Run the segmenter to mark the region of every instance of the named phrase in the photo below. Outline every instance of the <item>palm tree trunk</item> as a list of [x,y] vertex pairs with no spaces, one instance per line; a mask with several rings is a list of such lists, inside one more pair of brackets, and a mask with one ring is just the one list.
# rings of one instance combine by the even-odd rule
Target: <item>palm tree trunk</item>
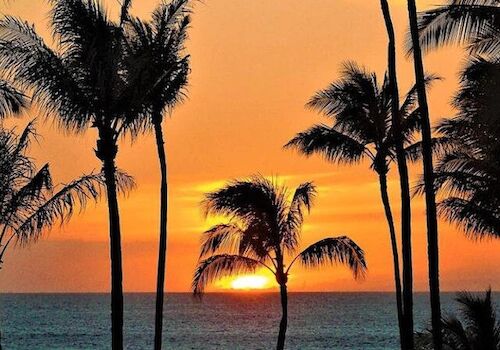
[[111,316],[112,350],[123,350],[123,306],[122,265],[121,240],[119,210],[117,197],[115,157],[117,153],[117,146],[113,140],[111,130],[99,128],[100,139],[97,142],[96,156],[103,162],[103,168],[106,186],[109,221],[110,247],[111,269]]
[[167,223],[168,201],[167,165],[166,154],[164,147],[164,143],[161,122],[160,118],[158,122],[154,122],[154,127],[156,142],[161,174],[160,203],[160,235],[158,259],[157,284],[155,322],[155,329],[154,350],[160,350],[162,345],[163,311],[164,299],[165,267],[166,263],[167,237]]
[[405,335],[404,330],[403,317],[402,294],[401,279],[400,274],[399,257],[397,241],[394,222],[388,194],[387,181],[387,177],[385,173],[379,174],[380,189],[381,195],[386,217],[388,223],[390,235],[393,258],[394,273],[396,297],[397,311],[398,323],[400,338],[400,344],[402,349],[405,349],[404,342]]
[[280,284],[280,292],[282,311],[282,317],[280,322],[278,339],[277,346],[276,350],[282,350],[284,349],[287,326],[288,303],[287,288],[286,284]]
[[419,107],[422,121],[422,147],[424,174],[424,179],[427,225],[428,256],[429,266],[429,283],[432,320],[433,341],[435,350],[442,350],[441,319],[439,276],[439,263],[438,232],[437,215],[434,185],[434,175],[432,153],[432,145],[430,121],[425,82],[425,77],[422,54],[419,39],[416,4],[414,0],[408,0],[408,10],[410,27],[413,49],[415,77],[418,96]]
[[401,202],[401,220],[403,275],[403,297],[404,341],[403,348],[410,350],[414,348],[413,334],[413,282],[412,259],[411,228],[411,201],[408,170],[404,148],[401,127],[401,117],[399,111],[399,92],[397,80],[395,38],[394,29],[387,0],[381,0],[381,6],[388,36],[388,65],[389,81],[391,88],[391,108],[393,136],[395,141],[396,155],[400,182]]

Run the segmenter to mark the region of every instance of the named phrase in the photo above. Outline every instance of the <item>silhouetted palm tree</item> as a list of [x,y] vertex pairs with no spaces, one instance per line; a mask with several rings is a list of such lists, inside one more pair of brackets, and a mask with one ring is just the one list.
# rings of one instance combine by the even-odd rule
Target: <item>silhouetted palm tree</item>
[[475,55],[481,55],[487,57],[493,56],[497,58],[500,54],[500,2],[497,0],[452,0],[447,4],[421,13],[419,16],[418,26],[421,45],[425,49],[433,49],[440,46],[448,44],[465,44],[468,48],[469,52]]
[[445,196],[438,207],[440,213],[450,221],[458,223],[472,238],[493,237],[500,237],[500,156],[500,125],[498,121],[498,112],[500,105],[498,94],[500,87],[500,61],[494,62],[474,57],[462,73],[460,88],[452,103],[458,112],[454,118],[444,120],[437,126],[437,132],[441,135],[435,139],[440,160],[436,167],[435,187]]
[[[246,180],[234,181],[219,190],[206,194],[204,205],[207,214],[228,216],[231,220],[227,223],[217,225],[204,233],[199,263],[194,275],[193,290],[195,294],[201,294],[208,283],[219,278],[246,272],[254,272],[257,268],[262,267],[272,272],[280,288],[282,314],[277,345],[278,350],[284,349],[285,337],[287,325],[287,284],[289,271],[297,261],[307,268],[317,268],[323,265],[339,263],[348,266],[356,278],[364,275],[367,267],[362,249],[346,236],[323,239],[311,245],[296,256],[300,240],[300,234],[304,211],[310,209],[316,188],[309,182],[301,184],[290,198],[288,190],[258,175]],[[287,257],[293,257],[288,265],[284,262]]]
[[[397,237],[387,187],[387,176],[390,165],[395,159],[395,140],[392,119],[392,95],[387,75],[380,87],[375,73],[369,72],[352,63],[346,63],[339,80],[332,83],[327,89],[320,91],[308,102],[307,106],[322,113],[333,120],[333,126],[318,124],[305,131],[300,133],[284,146],[297,148],[300,152],[308,156],[317,153],[322,155],[329,161],[341,164],[349,164],[358,163],[365,159],[370,159],[372,169],[378,174],[381,196],[389,229],[393,259],[397,306],[400,331],[403,331],[403,309]],[[403,146],[409,146],[414,139],[414,135],[420,128],[419,110],[415,108],[416,96],[416,91],[414,87],[408,93],[405,100],[397,112],[401,122]],[[405,262],[411,272],[411,260]],[[429,76],[428,81],[432,81],[435,77]],[[411,301],[411,287],[409,289]]]
[[144,113],[148,123],[153,127],[155,135],[161,174],[160,197],[160,218],[158,268],[157,281],[154,349],[160,350],[162,343],[162,334],[165,270],[167,242],[168,189],[167,176],[167,162],[162,127],[163,117],[166,110],[170,110],[181,101],[183,96],[182,89],[186,86],[189,64],[188,58],[183,52],[187,29],[190,22],[189,0],[175,0],[168,4],[162,4],[154,10],[152,22],[143,22],[137,18],[130,19],[127,32],[129,45],[129,63],[131,68],[139,78],[134,80],[139,82],[137,89],[144,91]]
[[441,313],[439,278],[439,247],[438,232],[437,211],[434,184],[433,149],[429,111],[425,82],[425,77],[422,53],[419,40],[419,30],[416,5],[416,0],[407,0],[408,11],[415,77],[415,82],[418,98],[418,102],[421,118],[422,148],[422,153],[423,171],[427,226],[427,238],[430,300],[432,315],[432,324],[435,350],[442,350],[442,343],[440,327]]
[[118,151],[117,140],[128,128],[126,120],[133,119],[131,114],[139,112],[136,88],[123,64],[124,38],[122,25],[128,16],[127,11],[131,1],[123,2],[120,24],[116,24],[109,19],[100,1],[96,0],[52,0],[51,25],[57,51],[48,46],[36,32],[33,26],[19,19],[12,17],[5,17],[0,23],[0,67],[4,73],[22,86],[32,92],[33,100],[38,103],[47,114],[55,117],[56,123],[62,128],[68,131],[82,132],[91,128],[97,128],[98,137],[95,154],[102,163],[106,185],[109,219],[111,268],[112,342],[113,349],[123,349],[123,300],[121,240],[115,160]]
[[[463,321],[455,316],[444,317],[442,321],[442,326],[443,344],[445,350],[496,350],[500,349],[500,323],[497,319],[496,313],[496,309],[491,297],[491,290],[488,290],[484,298],[464,292],[458,294],[456,300],[461,306],[461,314]],[[429,350],[433,349],[431,339],[429,332],[417,334],[417,342],[419,350]]]
[[413,273],[412,269],[411,226],[411,200],[408,170],[404,146],[404,137],[402,129],[402,121],[399,112],[400,107],[396,57],[396,43],[395,32],[390,10],[389,4],[387,0],[380,0],[381,9],[388,38],[387,51],[388,82],[391,99],[391,114],[392,130],[394,141],[394,146],[398,169],[401,200],[401,230],[403,262],[403,294],[404,298],[403,307],[401,311],[402,315],[398,317],[400,328],[400,343],[402,349],[413,349]]
[[[48,163],[37,170],[33,159],[27,155],[27,150],[33,138],[36,137],[33,122],[30,122],[19,137],[12,130],[0,129],[0,269],[3,265],[7,249],[14,243],[23,246],[36,241],[56,223],[66,223],[71,217],[76,206],[83,210],[88,202],[97,200],[101,195],[105,180],[103,174],[92,174],[83,176],[66,184],[54,186],[51,178]],[[119,189],[125,191],[133,185],[131,178],[124,174],[118,172],[117,177]]]

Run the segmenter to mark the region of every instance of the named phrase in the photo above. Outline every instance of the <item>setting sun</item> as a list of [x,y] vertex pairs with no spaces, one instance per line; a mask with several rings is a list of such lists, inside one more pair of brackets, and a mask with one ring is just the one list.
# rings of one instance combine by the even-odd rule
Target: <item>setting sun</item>
[[239,276],[232,281],[230,285],[232,289],[246,290],[255,289],[266,289],[269,285],[269,280],[266,276],[252,275],[245,275],[243,276]]

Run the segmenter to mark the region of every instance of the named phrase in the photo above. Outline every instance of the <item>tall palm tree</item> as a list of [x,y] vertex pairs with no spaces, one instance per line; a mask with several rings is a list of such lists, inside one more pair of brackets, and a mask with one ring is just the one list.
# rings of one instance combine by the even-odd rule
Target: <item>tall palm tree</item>
[[420,42],[424,50],[434,49],[441,46],[449,44],[465,44],[471,54],[488,57],[500,55],[500,2],[497,0],[450,0],[448,4],[420,13],[418,23]]
[[439,136],[435,138],[438,154],[438,162],[436,168],[435,186],[443,198],[438,205],[439,213],[450,221],[459,224],[469,236],[474,238],[493,237],[500,238],[500,150],[498,112],[500,105],[497,94],[500,88],[500,58],[495,62],[473,57],[461,75],[460,89],[453,99],[453,105],[458,112],[453,118],[441,121],[436,129]]
[[[2,267],[8,248],[14,243],[24,246],[36,241],[57,222],[66,223],[71,217],[76,207],[83,209],[89,201],[96,201],[101,196],[104,185],[104,177],[102,173],[85,175],[68,183],[54,186],[48,164],[46,164],[37,170],[33,159],[26,154],[32,139],[36,136],[33,122],[31,122],[18,137],[13,130],[0,129],[0,268]],[[118,173],[118,182],[120,190],[127,191],[133,184],[131,178],[124,174]]]
[[391,118],[395,150],[399,177],[401,200],[401,229],[403,261],[404,309],[402,312],[402,320],[399,321],[400,325],[400,341],[402,349],[413,349],[414,345],[413,336],[413,280],[412,261],[411,238],[411,202],[408,170],[404,146],[404,137],[401,125],[402,121],[399,112],[399,91],[397,75],[396,48],[396,44],[395,33],[391,15],[389,5],[387,0],[381,0],[380,3],[386,29],[388,40],[387,50],[388,54],[388,77],[391,100]]
[[144,22],[137,18],[130,19],[127,34],[130,66],[138,77],[135,81],[140,81],[137,89],[148,92],[144,94],[143,109],[147,122],[154,130],[161,174],[160,189],[160,212],[159,247],[157,280],[154,349],[160,350],[162,343],[163,314],[165,271],[167,247],[168,184],[167,179],[167,163],[162,126],[163,117],[166,110],[171,110],[182,101],[183,89],[186,85],[189,66],[188,56],[184,54],[184,45],[187,35],[186,31],[190,22],[190,0],[175,0],[167,4],[162,4],[155,9],[151,22]]
[[122,25],[127,17],[127,11],[131,1],[124,1],[119,25],[110,20],[99,0],[52,0],[51,25],[57,50],[48,46],[36,32],[34,27],[20,19],[12,17],[6,17],[0,21],[0,67],[7,76],[32,92],[33,100],[40,105],[47,114],[54,117],[58,125],[63,129],[80,133],[91,128],[96,128],[98,136],[95,152],[97,157],[102,163],[107,196],[109,223],[111,267],[111,291],[112,349],[123,349],[123,300],[121,238],[115,161],[118,151],[118,139],[128,128],[126,121],[139,111],[137,93],[123,62],[124,38]]
[[[491,297],[491,290],[488,290],[484,297],[476,296],[470,293],[464,292],[459,293],[456,300],[461,306],[460,314],[462,315],[463,321],[454,315],[448,316],[443,318],[442,323],[443,341],[445,350],[479,349],[484,350],[498,350],[500,347],[500,323],[496,315],[496,309]],[[433,349],[428,332],[424,332],[417,335],[419,350],[429,350]]]
[[[311,98],[307,105],[332,119],[333,126],[318,124],[305,131],[298,134],[284,146],[293,147],[308,156],[316,153],[322,155],[329,161],[340,164],[352,164],[367,159],[371,162],[371,169],[378,175],[381,197],[388,225],[392,249],[398,320],[402,342],[405,334],[404,311],[408,307],[408,313],[411,317],[411,282],[412,278],[407,279],[409,297],[404,309],[402,294],[397,237],[387,186],[387,175],[391,164],[396,158],[396,141],[392,113],[392,87],[387,75],[380,86],[375,73],[369,72],[353,63],[346,63],[339,79],[331,84],[328,88],[320,91]],[[409,91],[403,104],[398,108],[397,113],[401,121],[400,123],[403,147],[410,145],[420,127],[419,112],[415,107],[416,91],[414,87]],[[404,241],[409,247],[404,248],[409,250],[409,260],[403,260],[411,278],[411,241]],[[431,82],[435,77],[429,76],[427,81]]]
[[[280,288],[282,311],[277,346],[278,350],[284,349],[288,310],[287,283],[290,270],[297,261],[307,268],[316,268],[328,264],[344,263],[353,273],[355,278],[363,276],[366,270],[366,264],[363,250],[346,236],[323,239],[311,245],[298,254],[301,227],[305,210],[310,210],[315,192],[315,186],[309,182],[301,184],[291,197],[286,188],[275,184],[261,176],[254,176],[249,179],[231,182],[219,190],[206,194],[204,204],[206,214],[226,216],[230,218],[229,223],[219,224],[204,233],[199,263],[194,274],[193,289],[195,294],[200,295],[207,284],[216,279],[240,273],[255,272],[257,268],[265,268],[273,274]],[[284,263],[288,256],[292,258],[289,264]]]
[[428,259],[430,300],[432,316],[432,325],[435,350],[442,350],[441,323],[441,311],[439,277],[439,249],[438,230],[437,213],[434,183],[433,150],[429,110],[425,82],[425,77],[423,60],[419,37],[419,30],[416,5],[416,0],[408,0],[407,3],[412,47],[415,78],[415,83],[418,96],[418,104],[421,117],[422,151],[423,173],[426,210]]

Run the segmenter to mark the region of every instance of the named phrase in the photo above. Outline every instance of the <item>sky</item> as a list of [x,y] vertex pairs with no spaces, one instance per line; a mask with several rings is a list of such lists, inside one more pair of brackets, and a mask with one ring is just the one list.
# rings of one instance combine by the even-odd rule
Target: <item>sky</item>
[[[328,122],[323,117],[304,107],[309,97],[338,77],[342,61],[353,60],[382,76],[386,62],[386,37],[378,1],[354,0],[216,0],[206,0],[195,5],[187,48],[192,64],[187,100],[175,109],[165,123],[166,145],[168,157],[170,194],[168,253],[166,290],[172,292],[189,292],[193,271],[197,263],[201,233],[221,218],[204,218],[200,205],[204,193],[222,186],[226,181],[258,173],[274,177],[292,188],[305,181],[314,181],[318,188],[318,196],[303,228],[302,247],[328,236],[348,235],[365,250],[369,271],[364,281],[355,281],[345,268],[337,266],[314,271],[298,268],[291,272],[289,291],[393,291],[392,264],[388,232],[379,196],[377,179],[367,163],[349,167],[330,164],[319,157],[306,158],[282,147],[294,134],[317,122]],[[109,292],[109,252],[106,208],[103,202],[89,207],[65,226],[55,228],[40,241],[26,248],[13,249],[7,254],[0,275],[0,292]],[[159,188],[158,164],[152,135],[148,134],[133,142],[125,138],[119,146],[118,166],[134,176],[139,187],[121,200],[124,289],[129,292],[146,292],[155,290],[158,236]],[[500,289],[499,251],[500,241],[474,241],[466,238],[459,228],[440,221],[441,285],[444,291]],[[29,151],[39,164],[49,162],[55,181],[63,183],[101,168],[93,152],[96,136],[92,130],[82,135],[64,134],[47,121],[38,119],[38,131],[43,137]],[[467,55],[459,48],[447,48],[425,56],[426,71],[440,74],[444,79],[433,86],[429,94],[432,121],[453,115],[449,102],[457,86],[457,75]],[[427,290],[426,238],[423,200],[417,197],[413,203],[413,241],[415,290]],[[48,15],[49,7],[46,0],[17,0],[0,3],[0,13],[22,17],[34,25],[49,43]],[[412,63],[404,54],[404,38],[407,28],[405,0],[391,0],[390,4],[398,36],[398,71],[402,95],[413,83]],[[147,19],[158,0],[136,0],[131,8],[134,15]],[[209,287],[210,291],[226,290],[243,284],[250,279],[227,278]],[[397,172],[393,166],[389,183],[395,214],[399,220]],[[9,120],[6,125],[21,128],[30,120],[37,117],[36,110],[30,110],[19,120]],[[118,14],[118,0],[104,1],[112,18]],[[411,167],[412,184],[420,177],[420,163]],[[424,9],[440,1],[418,1],[419,8]],[[274,291],[272,280],[262,283],[264,287]]]

